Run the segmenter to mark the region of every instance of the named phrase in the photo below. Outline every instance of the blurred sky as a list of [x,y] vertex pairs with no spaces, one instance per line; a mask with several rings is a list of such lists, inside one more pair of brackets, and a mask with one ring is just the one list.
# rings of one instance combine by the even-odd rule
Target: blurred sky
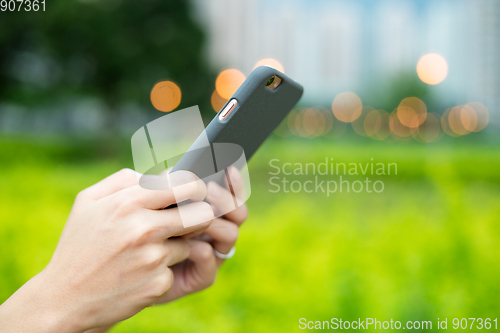
[[283,64],[286,73],[306,87],[303,103],[330,104],[335,95],[342,91],[353,91],[361,95],[389,82],[400,73],[415,73],[416,65],[420,57],[428,53],[438,53],[445,57],[449,66],[449,74],[445,81],[433,87],[431,93],[444,105],[453,105],[479,101],[488,107],[491,118],[490,126],[499,123],[500,114],[500,0],[277,0],[273,1],[219,0],[194,0],[194,8],[197,18],[205,27],[208,38],[206,50],[210,64],[216,70],[232,67],[241,69],[247,76],[259,59],[270,57],[275,58]]

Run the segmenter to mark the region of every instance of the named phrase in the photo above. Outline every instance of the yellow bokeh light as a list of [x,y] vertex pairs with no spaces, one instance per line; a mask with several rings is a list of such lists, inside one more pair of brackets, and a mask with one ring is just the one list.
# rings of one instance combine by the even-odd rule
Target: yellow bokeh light
[[424,102],[418,98],[414,97],[410,97],[402,100],[397,109],[398,118],[402,125],[411,128],[416,128],[422,124],[425,120],[425,116],[427,112],[427,108]]
[[420,79],[425,83],[431,85],[436,85],[444,81],[448,74],[448,64],[445,58],[440,55],[435,53],[430,53],[432,54],[427,54],[421,57],[417,64],[417,73]]
[[219,112],[226,103],[227,101],[227,99],[222,98],[217,92],[217,90],[214,90],[211,97],[211,104],[215,112]]
[[362,102],[360,98],[355,94],[351,92],[342,92],[337,95],[334,100],[332,104],[332,110],[335,117],[339,120],[346,123],[350,123],[356,120],[361,115],[362,111]]
[[237,69],[228,69],[221,72],[218,76],[216,80],[216,90],[219,96],[227,100],[232,96],[246,79],[245,75]]
[[154,107],[158,110],[164,112],[169,112],[175,109],[180,104],[181,100],[181,91],[179,87],[174,83],[170,81],[163,81],[156,84],[153,88],[150,95],[150,99]]
[[260,60],[255,64],[254,69],[260,66],[268,66],[273,68],[283,73],[285,73],[283,65],[277,60],[272,58],[267,58]]

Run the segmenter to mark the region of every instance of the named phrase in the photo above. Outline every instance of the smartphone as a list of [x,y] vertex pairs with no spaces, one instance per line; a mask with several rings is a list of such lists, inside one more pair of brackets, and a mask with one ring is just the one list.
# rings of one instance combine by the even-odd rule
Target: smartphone
[[[300,99],[303,92],[303,87],[276,69],[266,66],[260,66],[254,70],[213,119],[206,128],[204,133],[195,141],[191,147],[180,159],[171,171],[186,170],[191,171],[203,179],[212,173],[232,165],[240,167],[248,161],[271,133],[283,120]],[[244,151],[245,163],[235,163]],[[212,165],[207,169],[208,162],[212,160]],[[215,158],[217,162],[214,170],[213,166]],[[216,181],[222,184],[222,178]]]

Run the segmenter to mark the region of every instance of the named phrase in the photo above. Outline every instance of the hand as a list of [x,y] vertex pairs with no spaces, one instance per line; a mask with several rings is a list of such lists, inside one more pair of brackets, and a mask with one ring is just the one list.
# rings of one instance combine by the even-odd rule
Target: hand
[[[173,273],[169,267],[183,261],[190,256],[192,241],[180,238],[168,238],[206,229],[213,218],[213,212],[209,204],[201,201],[206,197],[207,186],[192,173],[183,172],[182,176],[193,180],[176,188],[175,197],[171,190],[153,191],[140,188],[137,175],[133,170],[123,170],[81,192],[77,197],[53,257],[44,271],[31,280],[0,307],[0,320],[3,332],[27,331],[32,332],[80,332],[96,327],[108,325],[125,319],[158,301],[172,287]],[[184,228],[177,208],[164,210],[168,205],[188,199],[194,202],[182,207],[184,215],[187,210],[193,221],[208,221]],[[200,244],[194,243],[195,253]]]
[[202,235],[198,235],[201,231],[194,232],[183,236],[184,239],[191,238],[191,252],[187,260],[173,266],[174,282],[171,290],[160,299],[157,304],[169,302],[204,289],[212,285],[215,281],[218,269],[224,261],[214,255],[214,248],[219,252],[225,254],[229,252],[234,245],[238,237],[238,229],[248,216],[248,210],[246,204],[241,204],[235,209],[234,203],[236,198],[240,202],[244,202],[245,196],[244,182],[237,168],[231,167],[228,171],[232,184],[225,189],[213,182],[208,183],[208,193],[206,199],[215,211],[229,212],[221,218],[215,218],[211,225],[206,229]]

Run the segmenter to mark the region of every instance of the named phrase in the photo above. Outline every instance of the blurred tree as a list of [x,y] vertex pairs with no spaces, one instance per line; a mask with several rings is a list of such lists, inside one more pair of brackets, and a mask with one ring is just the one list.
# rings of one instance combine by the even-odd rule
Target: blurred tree
[[392,112],[400,103],[404,99],[408,97],[416,97],[424,101],[428,107],[433,107],[435,102],[430,93],[429,86],[420,80],[416,72],[401,72],[388,81],[384,84],[375,85],[371,87],[370,92],[367,94],[366,103],[363,104],[371,105],[377,108]]
[[109,109],[109,127],[113,124],[118,107],[128,101],[140,102],[153,111],[148,95],[156,82],[168,79],[176,82],[183,92],[180,108],[192,105],[208,105],[200,108],[210,112],[210,97],[215,75],[208,70],[202,58],[204,36],[201,30],[191,17],[187,0],[154,0],[144,1],[122,0],[83,0],[77,1],[51,0],[46,3],[46,12],[0,12],[0,100],[26,105],[35,105],[77,95],[88,95],[97,97],[105,101]]

